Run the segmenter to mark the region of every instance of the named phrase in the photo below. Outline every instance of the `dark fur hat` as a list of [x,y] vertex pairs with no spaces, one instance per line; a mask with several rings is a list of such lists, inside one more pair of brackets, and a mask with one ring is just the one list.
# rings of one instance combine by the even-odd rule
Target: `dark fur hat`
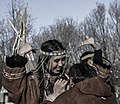
[[81,61],[84,61],[93,57],[94,57],[94,52],[92,51],[87,51],[83,53],[80,58]]
[[102,51],[100,48],[99,50],[95,50],[95,52],[91,51],[87,51],[82,54],[80,58],[81,61],[86,61],[91,58],[93,58],[93,62],[98,65],[103,66],[101,67],[110,69],[111,67],[111,63],[107,58],[103,57],[102,56]]

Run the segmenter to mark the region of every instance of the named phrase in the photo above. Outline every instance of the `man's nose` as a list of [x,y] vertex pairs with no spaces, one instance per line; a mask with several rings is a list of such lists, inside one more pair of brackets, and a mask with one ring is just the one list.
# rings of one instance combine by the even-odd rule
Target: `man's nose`
[[61,60],[60,60],[58,64],[58,66],[63,66],[63,64]]

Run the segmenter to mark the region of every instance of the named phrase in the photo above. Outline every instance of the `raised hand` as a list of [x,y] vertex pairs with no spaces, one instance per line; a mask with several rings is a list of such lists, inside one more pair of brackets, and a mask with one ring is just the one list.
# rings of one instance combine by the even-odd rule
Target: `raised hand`
[[23,56],[30,52],[30,51],[34,51],[34,50],[31,46],[30,44],[26,43],[24,43],[21,47],[18,53],[19,55]]
[[45,94],[46,100],[53,101],[54,101],[55,98],[65,91],[65,86],[67,85],[68,81],[61,79],[59,79],[55,82],[53,90],[54,91],[53,94],[51,94],[47,96],[45,92]]
[[91,45],[95,50],[96,48],[94,41],[94,38],[93,37],[89,38],[90,37],[86,36],[86,40],[81,43],[81,47],[83,45],[89,45],[87,44]]

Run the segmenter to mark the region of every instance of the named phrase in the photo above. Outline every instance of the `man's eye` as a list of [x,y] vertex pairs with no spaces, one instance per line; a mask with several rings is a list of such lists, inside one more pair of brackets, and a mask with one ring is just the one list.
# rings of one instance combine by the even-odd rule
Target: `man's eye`
[[66,58],[64,56],[61,60],[61,61],[65,61]]
[[60,60],[61,59],[58,59],[54,60],[54,62],[58,63]]

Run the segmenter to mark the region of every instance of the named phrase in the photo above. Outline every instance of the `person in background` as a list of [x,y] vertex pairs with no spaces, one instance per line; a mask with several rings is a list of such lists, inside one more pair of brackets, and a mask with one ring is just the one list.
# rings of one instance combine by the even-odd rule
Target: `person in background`
[[24,55],[22,56],[18,54],[16,55],[12,55],[11,57],[7,57],[6,60],[6,66],[3,71],[3,76],[2,83],[5,88],[8,92],[8,94],[11,100],[12,101],[16,104],[39,104],[45,100],[45,95],[50,95],[55,92],[53,90],[54,85],[57,86],[59,86],[58,92],[56,96],[58,96],[58,94],[60,94],[65,91],[65,87],[68,81],[69,77],[65,74],[66,58],[66,51],[61,42],[58,41],[54,39],[53,40],[49,40],[43,43],[41,46],[39,59],[36,68],[27,73],[25,67],[26,63],[27,65],[28,60],[26,57],[26,53],[31,50],[27,50],[27,48],[23,48],[26,50],[23,50]]
[[81,63],[82,63],[87,67],[85,68],[91,69],[92,68],[96,70],[99,77],[101,77],[105,82],[111,86],[111,90],[115,95],[115,89],[110,79],[111,77],[111,71],[110,70],[111,66],[111,62],[107,59],[104,57],[102,57],[102,52],[99,48],[99,50],[95,50],[94,52],[92,51],[88,51],[82,54],[81,58],[79,59],[81,59]]
[[115,89],[113,84],[111,80],[111,66],[112,66],[110,61],[106,58],[102,56],[102,51],[101,49],[97,49],[97,48],[94,42],[94,38],[90,38],[86,37],[88,38],[82,43],[82,45],[86,45],[87,44],[92,46],[94,50],[95,51],[87,51],[82,54],[80,59],[81,61],[82,62],[87,63],[91,66],[93,66],[96,71],[97,71],[98,75],[106,81],[106,83],[110,85],[111,87],[112,92],[115,94]]

